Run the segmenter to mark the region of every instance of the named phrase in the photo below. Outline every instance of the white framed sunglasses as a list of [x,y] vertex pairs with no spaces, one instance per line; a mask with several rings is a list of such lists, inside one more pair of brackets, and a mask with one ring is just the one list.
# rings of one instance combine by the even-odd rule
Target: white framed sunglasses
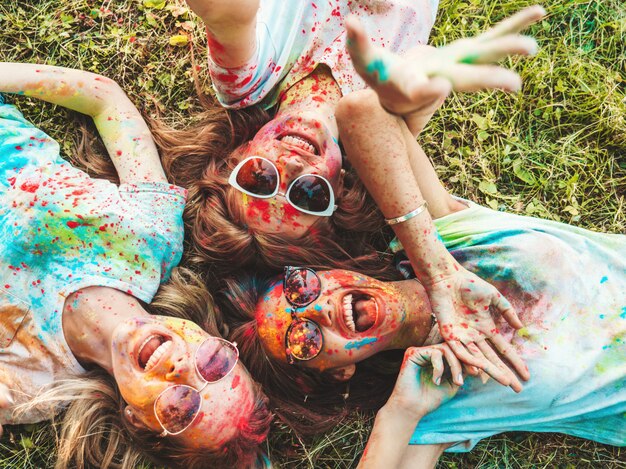
[[159,436],[164,437],[168,435],[178,435],[187,429],[194,421],[199,413],[203,399],[201,392],[210,384],[218,382],[228,376],[234,369],[239,359],[237,344],[218,337],[209,337],[199,345],[194,354],[195,367],[196,373],[206,382],[199,390],[185,384],[178,384],[167,387],[155,399],[153,408],[154,414],[163,431]]
[[228,183],[241,192],[257,198],[265,199],[281,195],[285,197],[288,203],[299,211],[307,214],[319,216],[331,216],[336,209],[334,192],[329,181],[322,176],[314,174],[303,174],[292,181],[285,194],[279,192],[280,179],[278,170],[272,162],[262,156],[250,156],[239,162],[230,175]]

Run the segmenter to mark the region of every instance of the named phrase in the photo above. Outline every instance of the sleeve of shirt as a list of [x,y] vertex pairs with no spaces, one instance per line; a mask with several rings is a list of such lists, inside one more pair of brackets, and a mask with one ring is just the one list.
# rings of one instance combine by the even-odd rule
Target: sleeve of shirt
[[[137,217],[137,232],[145,246],[144,252],[152,257],[152,263],[160,265],[161,274],[160,283],[168,280],[172,270],[181,260],[183,248],[184,228],[182,215],[187,195],[187,191],[183,188],[166,183],[156,182],[147,182],[135,184],[121,184],[119,190],[121,199],[131,207]],[[143,288],[155,292],[159,284]]]
[[218,65],[209,57],[209,71],[216,96],[221,105],[227,108],[243,108],[259,103],[271,90],[272,84],[270,80],[276,70],[276,52],[267,26],[262,23],[257,23],[257,48],[252,58],[244,65],[234,68],[225,68]]
[[21,112],[13,105],[5,104],[0,95],[0,187],[8,188],[11,183],[11,178],[22,169],[28,166],[35,166],[42,167],[48,164],[59,164],[63,161],[60,155],[60,149],[58,143],[25,119]]

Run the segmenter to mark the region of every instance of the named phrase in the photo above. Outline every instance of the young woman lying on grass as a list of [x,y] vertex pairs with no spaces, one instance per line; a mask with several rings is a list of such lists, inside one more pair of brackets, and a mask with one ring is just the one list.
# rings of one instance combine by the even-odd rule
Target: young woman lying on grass
[[[332,215],[333,199],[330,181],[340,181],[341,155],[336,138],[335,107],[341,95],[330,71],[314,60],[310,63],[304,60],[315,72],[307,74],[292,86],[285,88],[275,119],[260,131],[242,153],[225,161],[220,174],[208,172],[198,185],[205,187],[203,204],[191,203],[195,226],[192,230],[192,241],[201,251],[208,247],[232,265],[228,268],[249,266],[249,259],[257,258],[267,267],[266,259],[285,264],[305,260],[311,265],[362,266],[361,259],[348,260],[339,246],[321,232],[316,222],[329,219],[308,209],[292,212],[298,217],[280,220],[276,214],[294,206],[294,196],[307,203],[324,200],[326,215]],[[376,46],[366,36],[356,14],[349,22],[350,51],[356,58],[357,70],[390,102],[402,98],[409,106],[397,110],[416,134],[420,131],[453,86],[460,92],[492,87],[515,89],[519,87],[519,77],[513,72],[497,66],[484,65],[516,53],[531,54],[537,46],[534,40],[520,35],[521,31],[544,15],[541,7],[532,7],[520,12],[478,37],[455,42],[441,49],[416,47],[390,67],[389,49]],[[513,309],[496,289],[462,267],[434,236],[423,237],[423,257],[429,260],[417,276],[427,285],[434,311],[440,320],[453,323],[459,329],[467,298],[460,293],[471,283],[476,293],[472,299],[485,308],[494,307],[515,327],[521,327]],[[210,10],[206,2],[190,2],[207,23],[209,34],[220,36],[213,26],[225,34],[231,29],[238,34],[230,38],[231,43],[242,42],[253,33],[255,24],[243,21],[240,2],[221,4]],[[460,336],[465,344],[479,337],[494,337],[493,344],[500,347],[502,340],[492,323],[475,324]],[[367,20],[372,21],[380,13],[399,28],[397,15],[407,7],[397,6],[363,11]],[[229,69],[229,73],[259,73],[256,54],[247,65]],[[451,344],[460,359],[469,364],[479,366],[479,362],[463,348]],[[247,50],[232,46],[240,62],[254,52],[256,43],[253,39]],[[522,362],[513,352],[508,359],[524,379],[528,376]],[[342,26],[337,30],[339,43],[333,43],[333,58],[343,49],[344,31]],[[440,77],[414,87],[409,81],[417,75]],[[327,73],[326,85],[337,88],[334,94],[323,88],[316,73]],[[231,47],[217,48],[227,56],[223,60],[233,67],[239,63],[227,52]],[[357,239],[351,239],[355,251],[373,253]],[[342,18],[359,3],[345,5],[339,1]],[[354,69],[344,64],[336,73],[358,75]],[[369,219],[369,214],[359,210],[352,213],[351,219]],[[311,135],[318,144],[303,143],[299,135]],[[210,227],[214,235],[203,234],[197,226]],[[428,69],[414,65],[422,63],[426,56],[430,65]],[[271,233],[272,243],[265,243],[266,227]],[[261,86],[268,77],[256,77],[253,81]],[[275,195],[282,193],[287,198],[278,204]],[[333,100],[315,99],[318,92],[325,97],[332,96]],[[266,8],[279,9],[278,4],[270,1]],[[240,77],[232,81],[242,86],[246,80]],[[293,189],[298,181],[309,181],[298,189]],[[299,75],[304,65],[293,65]],[[237,86],[227,88],[234,97]],[[452,282],[453,288],[444,287],[444,281]],[[245,232],[245,240],[238,235],[238,230]],[[257,92],[255,86],[245,93]],[[302,250],[301,240],[309,246]],[[317,41],[309,45],[317,50]],[[451,208],[460,203],[451,200]],[[240,104],[249,102],[241,96]],[[284,83],[294,78],[289,74]]]
[[[189,320],[148,314],[142,302],[150,303],[161,282],[166,281],[182,255],[182,212],[187,191],[168,183],[149,131],[138,110],[112,80],[91,73],[42,65],[0,63],[0,91],[36,97],[92,116],[117,171],[120,185],[90,177],[61,158],[59,144],[28,122],[14,106],[0,102],[0,241],[2,248],[0,294],[0,425],[30,423],[52,418],[62,407],[69,406],[62,423],[58,467],[136,467],[142,455],[170,467],[209,467],[215,464],[250,464],[256,459],[257,447],[267,434],[270,416],[265,399],[239,360],[237,346],[220,338],[214,318],[208,318],[210,334]],[[174,314],[177,298],[198,295],[198,283],[178,277],[166,293]]]
[[[384,247],[389,240],[382,235],[384,222],[359,181],[343,162],[335,116],[335,107],[341,97],[366,86],[353,67],[346,46],[346,17],[355,15],[347,30],[363,25],[374,38],[371,43],[408,56],[403,70],[393,71],[410,76],[416,72],[417,58],[421,56],[435,17],[438,0],[349,1],[319,2],[312,1],[288,2],[276,0],[188,0],[189,4],[207,26],[211,77],[218,98],[223,105],[237,109],[257,105],[269,111],[271,120],[233,152],[213,162],[192,191],[188,209],[192,237],[199,256],[233,271],[232,259],[237,258],[237,265],[278,268],[286,263],[326,264],[355,257],[354,266],[365,261],[362,255]],[[506,32],[508,41],[490,45],[494,54],[486,60],[492,62],[515,53],[528,54],[535,46],[534,41],[516,34],[541,16],[536,9],[519,29]],[[492,79],[487,86],[511,90],[520,85],[516,75],[503,69],[491,69]],[[446,83],[434,81],[432,86],[415,89],[407,81],[407,92],[416,91],[421,99],[435,99]],[[417,136],[427,119],[420,113],[404,112],[410,130]],[[177,151],[173,140],[166,147],[166,154],[189,160],[189,144],[184,145]],[[371,74],[385,74],[378,61],[364,64]],[[459,54],[445,66],[468,58]],[[475,84],[469,76],[464,89],[473,89]]]
[[[230,339],[239,342],[243,357],[259,377],[282,418],[299,431],[328,427],[339,409],[380,408],[363,465],[391,467],[405,459],[408,467],[433,466],[443,450],[468,451],[482,438],[508,431],[560,432],[612,445],[626,444],[626,236],[596,233],[560,223],[498,212],[453,197],[444,190],[428,160],[422,157],[405,123],[382,110],[375,92],[369,90],[346,96],[336,111],[340,131],[348,156],[385,216],[390,219],[410,214],[393,226],[411,266],[401,256],[396,263],[407,279],[389,274],[381,281],[362,272],[287,267],[283,276],[232,281],[219,300],[231,327]],[[496,286],[511,302],[525,326],[516,333],[502,318],[495,321],[502,336],[489,339],[500,354],[494,353],[484,337],[463,345],[455,340],[480,323],[493,321],[491,311],[482,307],[471,282],[460,290],[467,307],[459,324],[435,319],[428,286],[410,277],[424,268],[423,237],[437,235],[462,266]],[[497,382],[519,389],[519,384],[508,373],[501,359],[511,359],[513,350],[528,363],[530,378],[520,393],[511,392]],[[494,380],[485,382],[485,373],[465,375],[456,357],[458,348],[465,348]],[[397,350],[405,350],[404,371],[398,379],[395,396],[383,406],[393,387],[399,361],[391,361]],[[416,366],[429,367],[432,360],[434,372],[414,374]],[[459,203],[456,210],[449,209],[454,199]],[[428,227],[431,214],[436,231]],[[452,288],[451,282],[443,281],[443,288]]]

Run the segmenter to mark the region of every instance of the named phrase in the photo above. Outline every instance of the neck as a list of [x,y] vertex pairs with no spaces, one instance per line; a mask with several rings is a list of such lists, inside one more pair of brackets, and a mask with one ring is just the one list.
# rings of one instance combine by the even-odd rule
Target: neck
[[71,294],[66,300],[63,312],[63,332],[71,351],[80,363],[86,365],[97,365],[112,373],[112,366],[111,346],[114,330],[119,324],[131,318],[149,314],[142,307],[137,299],[120,291],[106,287],[89,287]]
[[330,129],[334,137],[338,139],[338,130],[335,117],[335,109],[342,96],[340,89],[327,66],[320,65],[309,75],[298,82],[286,91],[282,97],[276,116],[277,117],[283,114],[313,115],[324,122]]
[[409,347],[422,346],[426,340],[433,326],[432,313],[432,309],[426,291],[420,283],[413,279],[393,283],[399,292],[401,305],[403,306],[406,317],[392,342],[392,349],[405,349]]

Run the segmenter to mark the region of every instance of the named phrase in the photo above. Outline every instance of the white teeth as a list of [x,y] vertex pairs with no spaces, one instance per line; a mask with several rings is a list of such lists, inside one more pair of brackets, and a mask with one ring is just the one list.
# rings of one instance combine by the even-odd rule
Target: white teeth
[[146,364],[145,371],[148,371],[154,367],[158,362],[163,355],[168,351],[172,344],[172,341],[166,341],[159,346],[153,353]]
[[349,294],[343,297],[343,308],[344,320],[347,326],[352,332],[356,332],[355,324],[353,317],[352,298],[352,294]]
[[294,135],[286,135],[280,140],[287,144],[298,147],[310,153],[317,154],[316,147],[304,138]]

